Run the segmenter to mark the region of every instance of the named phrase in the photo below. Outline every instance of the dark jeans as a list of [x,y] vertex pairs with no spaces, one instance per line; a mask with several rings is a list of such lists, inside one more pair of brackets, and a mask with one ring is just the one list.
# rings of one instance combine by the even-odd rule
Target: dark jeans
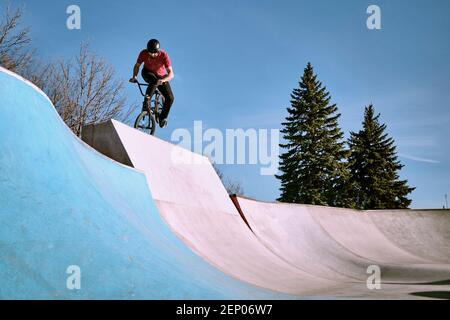
[[156,75],[144,68],[141,73],[142,77],[149,85],[146,91],[146,94],[151,97],[154,93],[157,87],[161,93],[164,97],[164,102],[161,114],[160,115],[160,120],[165,120],[168,116],[169,112],[174,100],[174,97],[169,82],[166,82],[161,85],[157,86],[156,84],[158,79]]

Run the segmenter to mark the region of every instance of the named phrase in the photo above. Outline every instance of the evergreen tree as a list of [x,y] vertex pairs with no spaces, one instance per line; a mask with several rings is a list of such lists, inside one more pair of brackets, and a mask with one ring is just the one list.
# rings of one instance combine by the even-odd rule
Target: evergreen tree
[[280,168],[281,174],[276,176],[281,182],[281,196],[277,199],[284,202],[338,206],[349,206],[346,190],[347,165],[345,161],[347,154],[342,141],[343,134],[338,125],[339,115],[336,104],[330,104],[330,95],[314,73],[312,65],[308,62],[298,88],[294,89],[291,95],[291,107],[287,108],[288,114],[281,130],[285,143],[279,145],[287,151],[280,156]]
[[396,148],[394,144],[394,140],[385,133],[386,125],[379,122],[380,114],[376,115],[372,104],[365,108],[363,125],[363,129],[357,133],[352,132],[348,142],[350,149],[349,161],[351,178],[350,180],[353,188],[356,207],[362,209],[396,209],[407,208],[412,201],[406,197],[416,188],[410,188],[407,184],[407,180],[399,180],[398,171],[403,167],[397,159]]

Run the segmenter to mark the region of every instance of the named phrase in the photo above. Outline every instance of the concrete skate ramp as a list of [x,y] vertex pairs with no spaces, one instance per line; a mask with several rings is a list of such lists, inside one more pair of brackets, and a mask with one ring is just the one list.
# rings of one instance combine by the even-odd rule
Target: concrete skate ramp
[[[274,299],[291,297],[247,284],[223,273],[209,265],[176,237],[161,218],[151,196],[144,174],[105,157],[74,136],[62,121],[46,96],[35,87],[18,76],[0,68],[0,299]],[[67,284],[69,266],[79,266],[81,273],[81,290],[69,290]]]
[[[217,268],[237,278],[258,286],[291,294],[315,293],[318,289],[332,287],[338,283],[311,275],[290,265],[262,246],[243,223],[221,182],[207,158],[190,152],[159,139],[148,135],[115,121],[111,121],[100,125],[84,128],[83,139],[87,141],[96,141],[95,149],[103,145],[102,138],[118,136],[120,140],[113,144],[115,148],[109,156],[120,154],[117,150],[121,146],[135,167],[145,172],[152,195],[161,214],[175,233],[197,253]],[[93,133],[97,138],[90,138]]]
[[[297,239],[285,234],[282,227],[268,223],[262,227],[270,241],[265,241],[258,232],[253,233],[244,222],[228,196],[219,178],[207,158],[148,135],[115,121],[111,121],[100,125],[86,127],[83,131],[83,139],[87,141],[110,157],[129,158],[134,167],[145,172],[150,189],[160,213],[175,233],[191,248],[207,261],[226,273],[249,283],[281,292],[303,296],[368,298],[414,298],[406,294],[414,292],[432,291],[435,286],[405,284],[401,275],[408,271],[408,267],[401,268],[394,283],[383,283],[383,290],[369,290],[366,284],[367,276],[367,267],[375,262],[348,249],[326,233],[320,225],[310,216],[300,228],[305,234]],[[290,245],[289,242],[296,242],[291,245],[292,251],[308,249],[294,258],[284,251],[283,245]],[[443,271],[440,267],[433,271],[429,279],[444,280]],[[422,260],[398,248],[397,251],[403,254],[402,258],[417,262]],[[102,139],[119,138],[113,144]],[[113,150],[105,150],[107,144],[114,146]],[[283,238],[292,237],[285,241],[277,241]],[[270,245],[280,245],[280,250]],[[439,276],[435,277],[435,272],[440,272]],[[266,210],[265,214],[272,214]]]
[[428,210],[364,211],[306,205],[261,202],[241,197],[234,197],[250,228],[264,245],[277,255],[293,265],[313,273],[319,273],[325,277],[330,276],[344,280],[350,278],[363,280],[367,278],[367,266],[376,265],[381,267],[383,281],[391,283],[425,283],[450,279],[450,210]]

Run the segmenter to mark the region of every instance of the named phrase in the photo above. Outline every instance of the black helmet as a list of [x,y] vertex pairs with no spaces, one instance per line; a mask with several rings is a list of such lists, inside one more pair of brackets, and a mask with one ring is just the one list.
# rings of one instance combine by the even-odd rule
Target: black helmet
[[156,39],[151,39],[147,44],[147,50],[151,53],[155,53],[159,52],[160,46],[160,44],[158,40]]

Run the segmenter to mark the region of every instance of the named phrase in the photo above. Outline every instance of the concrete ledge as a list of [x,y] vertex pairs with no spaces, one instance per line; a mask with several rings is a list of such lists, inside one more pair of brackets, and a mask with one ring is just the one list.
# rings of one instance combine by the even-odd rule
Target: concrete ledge
[[133,167],[133,165],[118,135],[113,125],[111,120],[103,123],[87,125],[82,128],[81,136],[82,140],[95,149],[106,156],[116,161],[128,166]]

